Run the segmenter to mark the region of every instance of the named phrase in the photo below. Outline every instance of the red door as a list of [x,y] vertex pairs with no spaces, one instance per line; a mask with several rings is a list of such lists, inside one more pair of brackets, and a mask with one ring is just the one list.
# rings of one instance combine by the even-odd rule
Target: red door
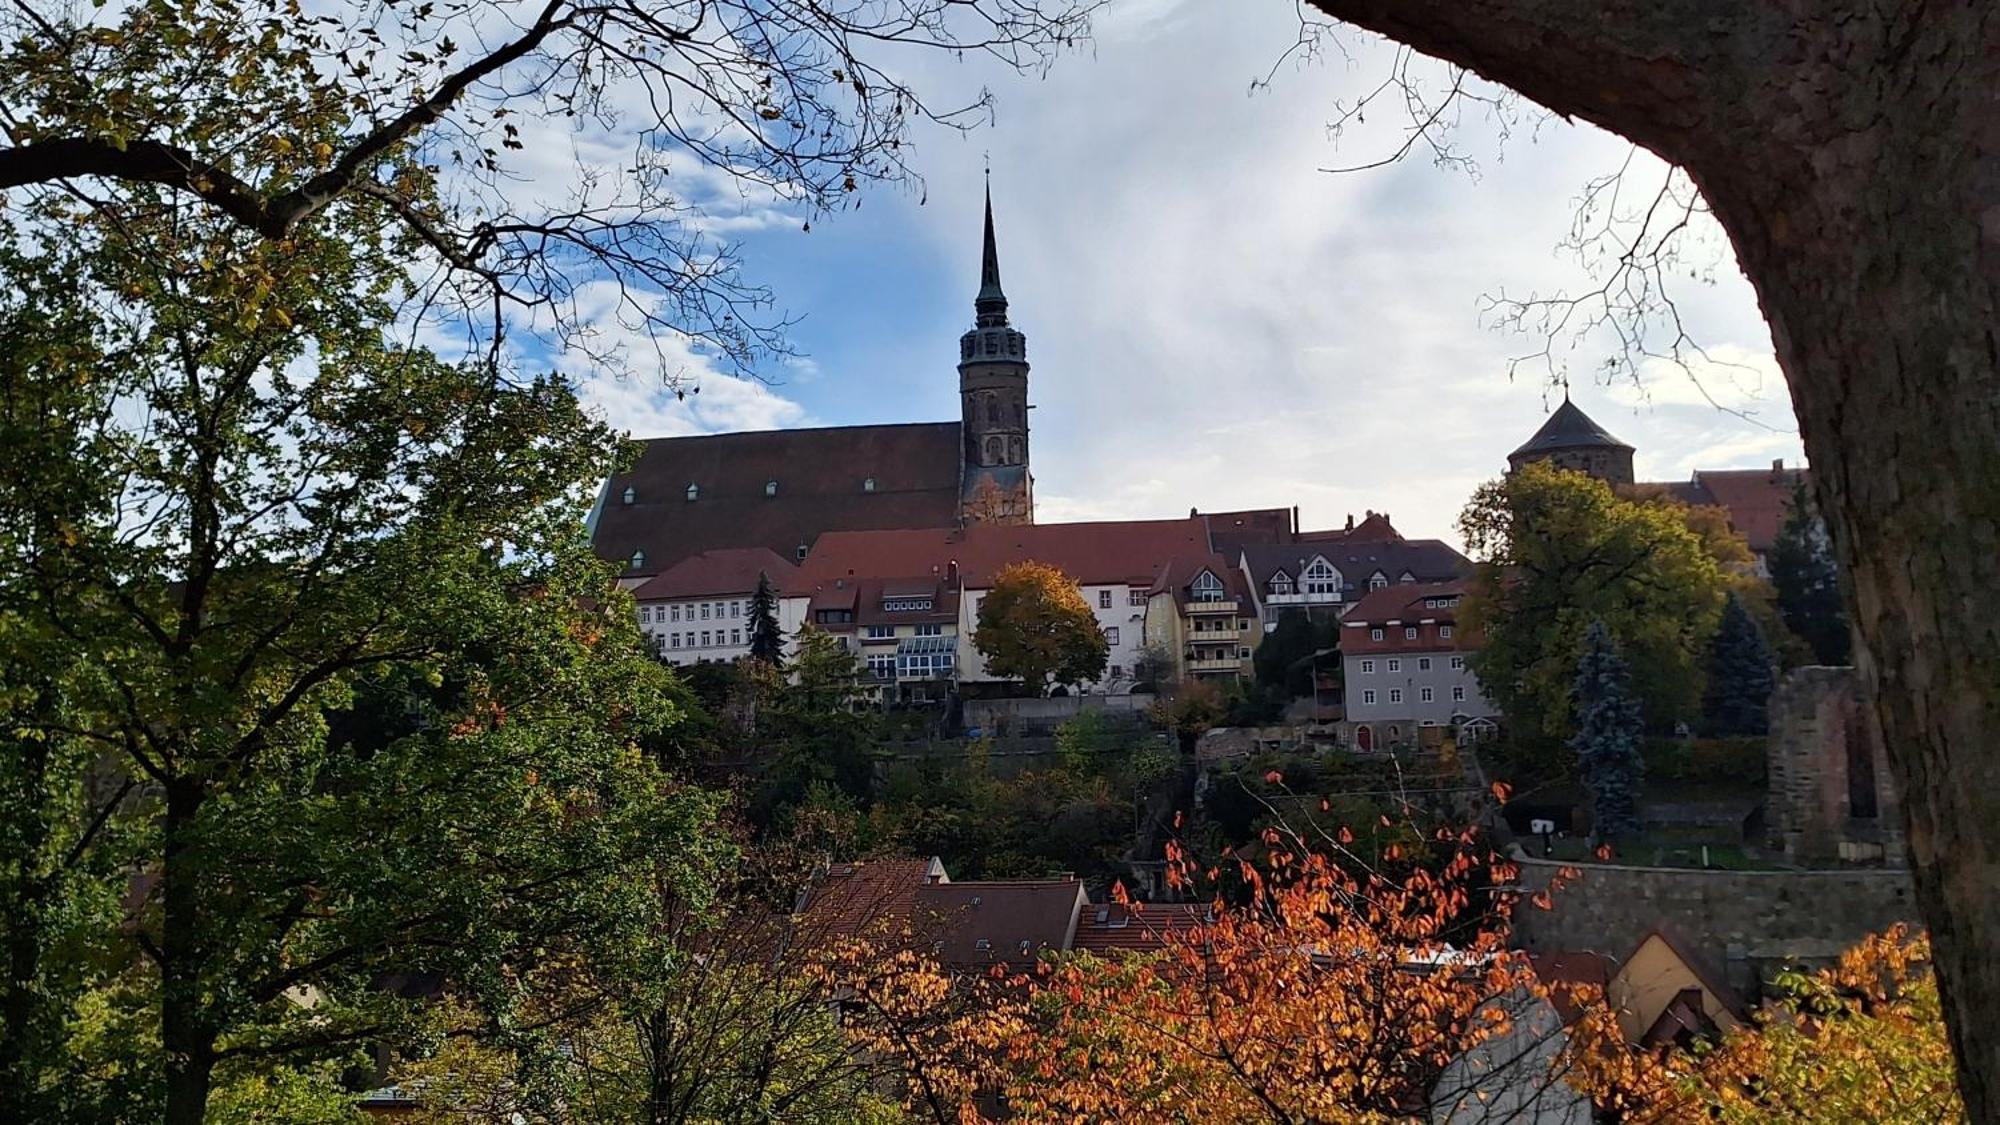
[[1372,730],[1369,726],[1363,725],[1356,728],[1356,739],[1357,747],[1363,751],[1372,751]]

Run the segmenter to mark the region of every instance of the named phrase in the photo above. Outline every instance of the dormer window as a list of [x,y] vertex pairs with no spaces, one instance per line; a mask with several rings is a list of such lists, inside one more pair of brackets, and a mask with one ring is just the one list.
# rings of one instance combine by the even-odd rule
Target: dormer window
[[1372,575],[1369,581],[1369,588],[1372,590],[1385,588],[1389,583],[1387,576],[1379,571]]
[[645,553],[641,550],[635,550],[630,559],[630,569],[640,569],[645,566],[646,558]]
[[1339,594],[1340,576],[1323,557],[1315,557],[1312,561],[1302,572],[1304,592],[1309,595],[1329,596]]
[[808,550],[808,545],[801,544],[796,549],[796,557],[798,561],[803,562],[807,558]]
[[1224,587],[1222,583],[1212,572],[1204,570],[1191,584],[1191,590],[1194,600],[1206,602],[1223,600]]
[[764,494],[768,497],[774,497],[778,491],[778,482],[775,480],[768,480],[764,487]]
[[697,483],[691,483],[687,486],[686,493],[686,501],[693,502],[699,499],[699,489]]
[[872,493],[876,491],[876,479],[872,477],[866,477],[862,483],[862,490],[866,493]]
[[636,491],[634,487],[629,486],[622,492],[622,503],[629,506],[635,503],[636,497]]

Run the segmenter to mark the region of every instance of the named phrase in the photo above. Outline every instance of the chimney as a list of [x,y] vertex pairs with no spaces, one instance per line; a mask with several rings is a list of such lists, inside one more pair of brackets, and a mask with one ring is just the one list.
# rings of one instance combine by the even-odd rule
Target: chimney
[[1784,463],[1782,458],[1772,460],[1772,478],[1774,482],[1781,481],[1784,470]]
[[1346,515],[1346,531],[1350,532],[1354,529],[1355,521],[1351,512]]
[[1291,512],[1291,531],[1296,533],[1300,526],[1300,513],[1298,505],[1293,505]]

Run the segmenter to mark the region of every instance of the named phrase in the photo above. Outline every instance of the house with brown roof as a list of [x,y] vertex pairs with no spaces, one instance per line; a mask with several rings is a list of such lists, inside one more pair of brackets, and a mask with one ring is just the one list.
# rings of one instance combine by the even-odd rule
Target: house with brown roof
[[1148,603],[1145,618],[1145,643],[1164,647],[1174,661],[1179,679],[1243,678],[1252,675],[1251,659],[1262,637],[1262,628],[1244,573],[1223,556],[1212,551],[1174,556],[1163,563],[1147,591]]
[[1414,741],[1423,727],[1457,726],[1463,737],[1481,737],[1494,729],[1499,710],[1485,698],[1467,661],[1477,642],[1459,626],[1458,612],[1467,584],[1464,580],[1436,583],[1397,583],[1372,590],[1347,611],[1341,622],[1340,647],[1345,684],[1346,721],[1354,745],[1364,750]]
[[1001,964],[1023,968],[1044,954],[1071,950],[1087,900],[1082,884],[1072,874],[1048,878],[951,881],[939,859],[931,858],[886,858],[830,865],[802,895],[795,913],[801,928],[819,940],[835,937],[864,937],[894,947],[913,948],[934,954],[947,968],[976,972]]
[[788,615],[798,616],[837,638],[844,647],[859,654],[863,663],[865,688],[873,697],[900,700],[940,698],[956,678],[959,641],[959,588],[938,575],[913,578],[855,578],[820,587],[810,595],[784,598]]
[[[760,578],[768,578],[775,593],[783,592],[797,567],[765,547],[710,550],[686,557],[633,589],[640,627],[661,657],[675,664],[729,661],[749,655],[750,604]],[[800,607],[780,599],[776,607],[779,629],[789,644],[799,624]]]
[[[809,619],[824,628],[842,627],[841,608],[852,602],[858,615],[866,583],[937,583],[941,599],[947,591],[956,597],[954,668],[959,684],[971,694],[998,689],[1002,682],[986,672],[983,658],[973,644],[979,603],[1000,570],[1014,563],[1033,560],[1057,567],[1076,581],[1109,645],[1105,679],[1083,686],[1087,692],[1120,693],[1131,690],[1134,667],[1144,638],[1148,593],[1163,561],[1189,553],[1208,554],[1208,523],[1201,517],[1183,519],[953,527],[825,534],[797,572],[787,594],[810,604]],[[864,636],[852,642],[865,653]]]
[[1795,490],[1801,486],[1810,487],[1809,470],[1803,467],[1787,468],[1782,459],[1776,459],[1765,469],[1719,470],[1694,470],[1689,480],[1681,482],[1645,482],[1633,486],[1632,494],[1641,496],[1663,494],[1691,506],[1713,506],[1726,512],[1731,528],[1743,537],[1753,556],[1755,573],[1769,577],[1769,559],[1791,510]]
[[633,466],[608,478],[588,519],[593,545],[600,557],[621,564],[621,582],[634,587],[690,556],[720,549],[763,548],[797,563],[825,532],[935,527],[987,523],[1033,523],[1032,476],[1029,467],[1028,372],[1025,335],[1011,325],[1000,281],[990,196],[986,204],[982,271],[973,326],[962,335],[957,366],[961,406],[960,419],[947,422],[871,425],[652,438],[644,441]]
[[1350,515],[1346,530],[1302,532],[1293,541],[1245,545],[1237,556],[1264,631],[1273,630],[1284,611],[1296,609],[1320,619],[1340,617],[1366,592],[1393,584],[1453,581],[1471,576],[1472,565],[1459,551],[1439,539],[1406,540],[1389,521],[1387,514],[1370,511],[1358,525]]

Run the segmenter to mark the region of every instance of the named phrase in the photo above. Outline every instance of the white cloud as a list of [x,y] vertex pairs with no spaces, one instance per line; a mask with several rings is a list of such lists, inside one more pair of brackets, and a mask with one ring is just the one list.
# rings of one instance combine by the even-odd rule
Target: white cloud
[[[1529,371],[1508,379],[1508,360],[1537,345],[1481,327],[1483,293],[1578,290],[1588,279],[1556,253],[1585,180],[1619,167],[1630,146],[1597,130],[1523,116],[1503,147],[1496,123],[1470,112],[1459,136],[1481,163],[1477,178],[1416,162],[1331,176],[1317,168],[1368,161],[1400,143],[1401,115],[1387,106],[1335,145],[1325,133],[1337,97],[1351,98],[1386,74],[1387,50],[1355,32],[1341,42],[1352,57],[1279,70],[1272,88],[1246,94],[1294,40],[1291,6],[1192,5],[1156,0],[1100,19],[1091,52],[1062,60],[1041,82],[929,63],[918,80],[927,90],[969,80],[989,82],[999,99],[997,127],[962,146],[934,136],[918,151],[932,206],[907,209],[958,277],[976,277],[977,146],[991,149],[1003,268],[1016,322],[1031,338],[1038,510],[1043,519],[1164,516],[1199,508],[1299,505],[1307,525],[1327,526],[1366,509],[1388,510],[1407,534],[1446,535],[1471,488],[1505,468],[1505,457],[1561,398]],[[1664,475],[1799,454],[1788,400],[1749,286],[1731,268],[1675,294],[1697,340],[1746,371],[1696,364],[1704,386],[1739,416],[1706,405],[1683,372],[1647,367],[1644,396],[1591,381],[1611,342],[1589,337],[1566,359],[1577,402],[1639,449],[1641,473]],[[857,377],[828,362],[827,386]],[[941,356],[930,379],[945,385],[950,361]]]

